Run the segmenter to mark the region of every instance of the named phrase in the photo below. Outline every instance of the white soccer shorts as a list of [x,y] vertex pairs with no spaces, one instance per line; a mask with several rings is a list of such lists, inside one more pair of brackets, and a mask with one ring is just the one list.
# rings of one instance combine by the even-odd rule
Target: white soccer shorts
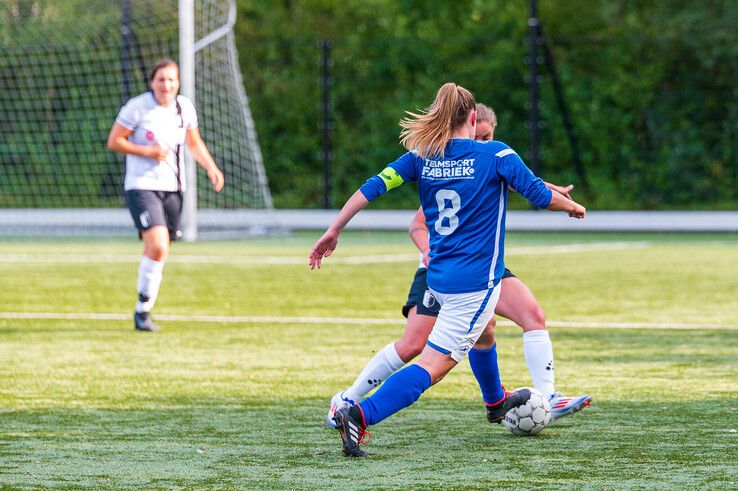
[[444,354],[449,354],[455,361],[460,362],[472,348],[494,314],[494,310],[498,301],[502,285],[501,280],[494,288],[471,293],[453,294],[445,294],[430,290],[442,306],[435,324],[428,339],[428,345]]

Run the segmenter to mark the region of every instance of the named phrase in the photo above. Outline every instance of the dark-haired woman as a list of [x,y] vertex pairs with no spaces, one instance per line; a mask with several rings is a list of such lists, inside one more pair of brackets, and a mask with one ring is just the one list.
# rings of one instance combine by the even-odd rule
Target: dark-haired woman
[[160,330],[150,317],[161,283],[163,267],[169,252],[170,242],[181,236],[180,221],[183,196],[186,184],[182,145],[186,144],[197,163],[204,168],[216,191],[220,191],[224,184],[224,178],[200,136],[195,108],[190,100],[178,94],[180,86],[178,65],[169,59],[157,63],[152,70],[149,79],[150,91],[130,99],[120,111],[110,132],[107,143],[108,149],[126,155],[125,191],[127,204],[145,247],[139,267],[137,287],[138,295],[134,316],[135,330],[151,332]]

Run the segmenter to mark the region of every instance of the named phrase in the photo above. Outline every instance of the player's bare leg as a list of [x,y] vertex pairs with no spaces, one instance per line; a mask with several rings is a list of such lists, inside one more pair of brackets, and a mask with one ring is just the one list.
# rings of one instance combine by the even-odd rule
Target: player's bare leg
[[326,420],[326,425],[336,428],[334,417],[337,411],[343,408],[347,408],[358,402],[368,393],[379,385],[388,377],[422,352],[429,335],[435,323],[436,317],[418,314],[416,305],[409,310],[405,329],[400,339],[394,343],[386,346],[376,353],[363,369],[350,387],[343,391],[337,392],[331,399]]
[[555,390],[554,359],[552,344],[547,330],[544,311],[531,291],[521,280],[515,277],[509,277],[502,280],[503,286],[495,312],[513,321],[523,329],[523,341],[525,358],[535,387],[548,399],[551,406],[552,421],[581,410],[591,403],[591,395],[575,396],[566,396]]

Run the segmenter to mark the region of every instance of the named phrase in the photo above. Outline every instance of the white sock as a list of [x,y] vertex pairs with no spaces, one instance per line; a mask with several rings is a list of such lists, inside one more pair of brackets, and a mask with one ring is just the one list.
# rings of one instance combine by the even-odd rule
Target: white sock
[[548,330],[531,330],[523,333],[523,345],[525,360],[532,378],[533,386],[537,389],[548,399],[555,391],[554,384],[554,361],[552,345]]
[[137,290],[139,295],[139,299],[135,308],[136,312],[148,312],[152,310],[157,297],[162,278],[162,274],[164,263],[156,261],[144,256],[140,262],[138,275]]
[[363,398],[363,396],[382,383],[388,377],[401,368],[405,364],[397,353],[393,342],[383,348],[370,360],[356,379],[352,386],[344,392],[344,396],[357,403]]

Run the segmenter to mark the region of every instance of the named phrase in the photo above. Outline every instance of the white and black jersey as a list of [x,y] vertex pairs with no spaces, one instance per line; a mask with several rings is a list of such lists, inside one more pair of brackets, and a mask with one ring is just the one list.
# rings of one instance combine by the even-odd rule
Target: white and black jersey
[[129,139],[131,143],[143,146],[157,145],[170,150],[165,161],[159,162],[148,158],[130,154],[126,155],[125,190],[181,191],[185,190],[185,172],[181,158],[182,152],[181,147],[185,142],[186,129],[197,127],[198,123],[195,108],[191,101],[184,96],[178,95],[175,102],[167,107],[160,105],[150,91],[129,100],[119,113],[115,121],[133,132]]

